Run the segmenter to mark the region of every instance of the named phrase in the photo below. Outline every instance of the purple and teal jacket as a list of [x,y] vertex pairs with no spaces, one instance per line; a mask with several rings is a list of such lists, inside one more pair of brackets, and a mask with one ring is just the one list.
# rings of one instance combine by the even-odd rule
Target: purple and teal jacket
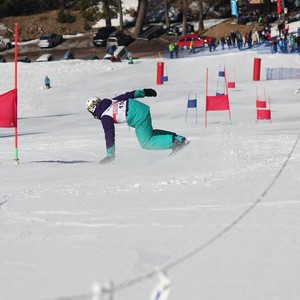
[[[135,90],[133,91],[124,93],[115,97],[111,99],[106,98],[101,100],[101,101],[97,106],[95,112],[93,113],[94,117],[101,120],[101,121],[105,136],[107,156],[113,156],[115,153],[115,128],[114,123],[120,123],[114,115],[112,111],[114,103],[122,107],[124,114],[124,119],[126,118],[129,107],[129,99],[140,98],[144,98],[145,96],[144,90]],[[112,113],[108,113],[109,110]]]

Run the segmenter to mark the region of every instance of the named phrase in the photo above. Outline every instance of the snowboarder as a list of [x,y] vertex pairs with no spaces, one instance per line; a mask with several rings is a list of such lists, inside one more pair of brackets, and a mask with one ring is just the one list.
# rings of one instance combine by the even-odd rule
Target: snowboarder
[[51,86],[50,85],[50,80],[48,76],[46,75],[44,80],[45,86],[48,90]]
[[94,118],[101,120],[102,126],[104,130],[106,145],[106,157],[99,162],[103,164],[109,163],[115,159],[115,123],[122,123],[127,122],[130,127],[135,128],[137,138],[142,148],[150,150],[155,150],[172,149],[174,153],[189,143],[186,138],[175,133],[163,130],[153,129],[151,120],[150,107],[134,98],[154,97],[158,96],[155,90],[146,88],[141,90],[136,90],[119,95],[111,99],[100,99],[97,97],[90,97],[87,101],[86,106],[88,111],[92,114]]

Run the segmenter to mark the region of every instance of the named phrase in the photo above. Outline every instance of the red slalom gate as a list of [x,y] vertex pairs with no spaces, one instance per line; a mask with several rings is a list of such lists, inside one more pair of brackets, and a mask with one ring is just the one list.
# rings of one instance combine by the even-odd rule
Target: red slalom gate
[[162,62],[157,62],[157,82],[155,83],[159,84],[163,84],[164,80],[163,82],[164,72],[164,63]]
[[260,75],[261,63],[261,59],[259,58],[254,58],[253,74],[253,81],[259,81],[260,79]]

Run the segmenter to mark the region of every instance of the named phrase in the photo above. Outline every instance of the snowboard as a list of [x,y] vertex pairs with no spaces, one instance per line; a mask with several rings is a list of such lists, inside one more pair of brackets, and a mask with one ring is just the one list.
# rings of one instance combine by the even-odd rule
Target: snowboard
[[183,144],[179,147],[178,147],[169,154],[169,156],[173,156],[180,152],[190,144],[190,141],[188,140],[187,139],[186,143]]

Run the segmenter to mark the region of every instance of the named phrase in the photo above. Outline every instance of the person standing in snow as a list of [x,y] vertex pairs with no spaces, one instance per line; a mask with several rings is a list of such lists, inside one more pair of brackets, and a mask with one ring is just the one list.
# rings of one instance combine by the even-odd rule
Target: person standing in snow
[[174,46],[175,57],[178,58],[179,56],[179,47],[177,43],[175,43]]
[[174,57],[174,53],[175,47],[174,43],[170,43],[169,46],[170,59],[173,59]]
[[189,46],[190,51],[189,54],[194,54],[195,53],[194,42],[192,39]]
[[50,80],[48,76],[46,75],[44,80],[45,86],[48,90],[51,86],[50,85]]
[[175,152],[180,149],[188,143],[186,138],[173,132],[157,129],[153,129],[151,120],[150,107],[134,98],[154,97],[158,96],[155,90],[146,88],[141,90],[136,90],[119,95],[111,99],[106,98],[100,99],[97,97],[90,97],[87,101],[86,106],[88,111],[92,114],[95,119],[99,119],[101,121],[105,136],[106,146],[106,157],[99,162],[103,164],[109,163],[115,159],[115,128],[114,124],[127,122],[130,127],[135,128],[137,138],[140,144],[143,149],[154,150],[172,149]]

